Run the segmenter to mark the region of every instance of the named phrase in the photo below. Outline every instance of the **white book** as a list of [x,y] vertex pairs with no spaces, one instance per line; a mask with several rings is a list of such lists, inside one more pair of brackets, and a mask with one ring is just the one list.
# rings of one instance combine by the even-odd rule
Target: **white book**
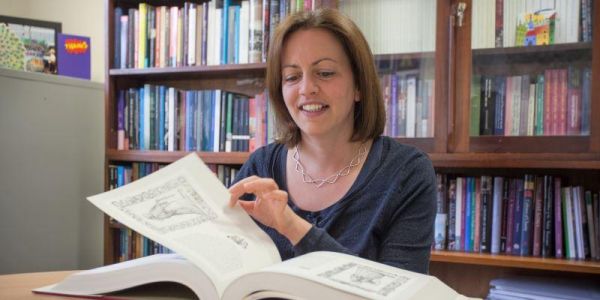
[[214,96],[214,100],[213,104],[214,110],[213,109],[214,114],[213,119],[214,122],[213,129],[214,140],[213,145],[213,151],[215,152],[219,152],[220,139],[220,135],[221,109],[221,103],[222,91],[220,90],[215,90]]
[[504,179],[503,177],[494,177],[493,190],[492,215],[492,224],[491,247],[491,253],[496,254],[500,253],[500,244],[502,221],[502,215],[503,217],[502,207]]
[[240,29],[239,52],[239,63],[244,64],[248,63],[249,47],[249,38],[250,30],[249,32],[250,13],[249,0],[245,0],[241,2],[240,15]]
[[198,22],[197,17],[197,8],[195,3],[191,3],[188,13],[188,18],[189,22],[188,27],[188,35],[187,39],[188,53],[188,57],[187,66],[192,66],[196,64],[196,23]]
[[127,68],[127,56],[128,58],[127,52],[129,46],[130,48],[130,45],[128,45],[128,27],[129,19],[128,15],[123,15],[120,19],[121,26],[120,29],[121,29],[120,36],[121,43],[120,54],[120,66],[117,66],[123,69]]
[[207,30],[207,43],[206,47],[207,55],[206,54],[207,65],[215,65],[214,58],[214,53],[215,49],[214,42],[216,32],[215,32],[217,25],[215,18],[216,10],[216,6],[215,1],[210,1],[208,5],[208,15],[207,28],[204,29]]
[[465,178],[463,177],[456,177],[456,216],[455,221],[455,249],[451,250],[463,250],[461,247],[461,242],[462,234],[461,236],[462,226],[462,221],[463,201],[464,195],[462,187],[463,187]]
[[406,78],[407,86],[407,92],[406,115],[406,137],[415,137],[416,113],[417,89],[417,76],[409,76]]
[[176,94],[175,88],[170,87],[167,94],[168,120],[168,125],[167,148],[168,151],[175,151],[176,136],[176,132],[178,127],[176,120],[177,120],[176,113],[177,113],[176,106],[177,105]]
[[127,185],[87,198],[97,207],[129,228],[173,250],[176,254],[156,255],[76,273],[56,284],[36,289],[36,293],[83,296],[103,294],[149,283],[166,281],[177,282],[188,287],[200,299],[259,299],[266,295],[276,295],[288,299],[466,299],[434,277],[404,270],[350,255],[330,252],[314,252],[282,262],[275,244],[269,237],[246,213],[240,206],[228,207],[230,194],[216,176],[194,152],[158,171]]

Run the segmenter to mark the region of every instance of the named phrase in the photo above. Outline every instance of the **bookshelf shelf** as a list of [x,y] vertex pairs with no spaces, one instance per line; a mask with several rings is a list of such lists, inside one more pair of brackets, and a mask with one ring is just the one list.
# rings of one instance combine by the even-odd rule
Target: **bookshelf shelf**
[[179,77],[188,79],[192,76],[195,76],[205,78],[232,76],[236,77],[243,76],[243,77],[254,76],[264,77],[266,67],[266,63],[254,63],[250,64],[232,64],[208,66],[194,66],[176,67],[154,68],[138,68],[116,69],[110,69],[108,74],[112,77],[126,77],[131,78],[142,77],[145,79],[154,77],[159,78],[169,77],[174,78]]
[[527,63],[543,61],[551,61],[555,60],[557,55],[578,57],[591,58],[591,53],[593,46],[591,42],[580,42],[578,43],[569,43],[550,45],[519,47],[493,48],[481,49],[474,49],[472,55],[476,63],[493,64],[498,63],[498,60],[508,63],[514,63],[523,62]]
[[429,155],[435,167],[442,168],[480,168],[484,169],[491,168],[534,169],[565,169],[588,170],[595,170],[600,169],[600,155],[591,153],[440,153],[431,153]]
[[444,251],[432,251],[431,262],[441,262],[457,264],[466,264],[486,266],[494,266],[515,268],[571,272],[595,274],[600,274],[600,262],[596,261],[582,260],[573,260],[550,258],[528,257],[518,256],[471,253]]
[[[143,162],[172,163],[190,153],[185,151],[172,151],[172,152],[152,150],[143,151],[135,150],[119,150],[109,149],[106,153],[106,157],[108,161],[117,162]],[[230,152],[226,153],[220,152],[197,152],[203,161],[208,164],[216,164],[239,165],[243,164],[249,158],[249,153],[245,152]]]

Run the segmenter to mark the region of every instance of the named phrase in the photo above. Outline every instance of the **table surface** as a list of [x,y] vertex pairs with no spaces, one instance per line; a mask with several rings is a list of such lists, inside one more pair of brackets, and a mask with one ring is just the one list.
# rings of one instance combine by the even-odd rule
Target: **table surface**
[[74,299],[71,297],[64,297],[52,295],[45,295],[35,294],[31,291],[32,289],[56,283],[60,281],[70,274],[71,274],[77,271],[55,271],[53,272],[23,273],[19,274],[14,274],[0,275],[0,299],[22,300],[27,299]]
[[[64,279],[69,275],[79,271],[54,271],[50,272],[27,273],[0,275],[0,300],[23,300],[32,299],[39,300],[68,299],[83,298],[88,299],[91,297],[85,297],[63,296],[44,294],[36,294],[31,291],[33,289],[57,283]],[[182,285],[170,282],[159,282],[151,285],[132,288],[124,291],[120,291],[115,294],[108,294],[108,298],[128,300],[152,299],[153,300],[180,300],[197,299],[196,295],[188,288]]]

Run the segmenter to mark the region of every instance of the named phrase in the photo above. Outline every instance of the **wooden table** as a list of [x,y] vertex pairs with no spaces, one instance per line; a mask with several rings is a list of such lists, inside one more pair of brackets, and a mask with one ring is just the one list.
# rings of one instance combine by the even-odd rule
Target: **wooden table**
[[64,297],[52,295],[47,295],[35,294],[31,291],[32,289],[56,283],[60,281],[70,274],[77,271],[56,271],[54,272],[24,273],[18,274],[0,275],[0,299],[13,300],[38,299],[45,299],[49,300],[56,299],[74,299],[71,297]]

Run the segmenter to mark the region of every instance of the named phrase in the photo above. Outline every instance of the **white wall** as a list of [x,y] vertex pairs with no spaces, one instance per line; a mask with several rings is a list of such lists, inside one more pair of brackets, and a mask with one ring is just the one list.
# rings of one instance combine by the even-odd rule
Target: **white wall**
[[62,32],[66,33],[91,37],[91,80],[103,83],[105,79],[104,76],[105,53],[104,55],[105,43],[104,25],[105,14],[104,10],[105,6],[105,0],[0,0],[0,15],[42,20],[62,23]]
[[103,258],[103,214],[85,199],[87,197],[103,191],[104,136],[104,116],[103,85],[90,81],[30,72],[0,69],[0,264],[0,274],[60,270],[85,269],[101,265]]

